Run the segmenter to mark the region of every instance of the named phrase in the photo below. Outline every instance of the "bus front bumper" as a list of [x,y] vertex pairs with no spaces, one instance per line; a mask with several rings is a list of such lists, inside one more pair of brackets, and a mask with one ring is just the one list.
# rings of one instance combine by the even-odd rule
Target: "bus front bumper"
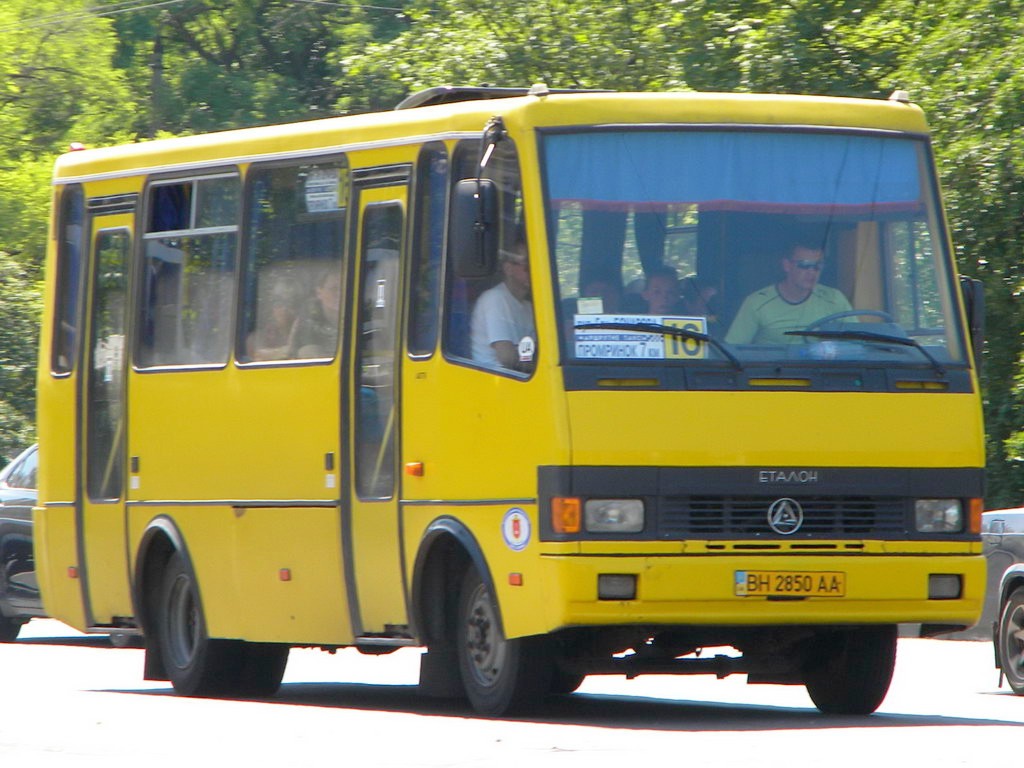
[[551,554],[542,557],[546,584],[551,585],[543,605],[548,632],[565,627],[596,625],[732,625],[736,626],[874,624],[917,623],[966,627],[977,623],[984,599],[986,570],[983,556],[943,554],[819,556],[598,556]]

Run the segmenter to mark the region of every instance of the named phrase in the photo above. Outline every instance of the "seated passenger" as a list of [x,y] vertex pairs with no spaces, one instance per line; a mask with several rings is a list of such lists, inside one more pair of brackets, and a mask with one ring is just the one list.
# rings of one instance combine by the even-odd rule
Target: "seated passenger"
[[824,260],[824,251],[819,247],[808,244],[798,244],[780,261],[784,275],[781,281],[750,294],[743,302],[725,338],[726,342],[732,344],[788,344],[802,341],[802,337],[785,335],[786,331],[801,330],[827,315],[852,310],[851,305],[843,293],[836,289],[818,283]]
[[642,295],[647,304],[647,314],[663,316],[680,314],[681,293],[676,270],[666,265],[650,269],[647,273]]
[[598,278],[587,282],[580,294],[581,299],[601,299],[601,310],[596,314],[614,314],[622,311],[622,290],[619,284],[603,278]]
[[270,291],[268,298],[269,311],[261,312],[261,323],[248,337],[246,343],[246,351],[249,360],[257,361],[280,360],[291,357],[298,318],[298,293],[296,287],[290,282],[277,282]]
[[473,360],[491,367],[500,367],[523,371],[533,370],[533,346],[535,334],[531,296],[529,265],[524,243],[518,243],[511,251],[502,250],[499,255],[499,266],[502,276],[500,283],[482,293],[474,306],[471,319],[471,355]]
[[314,296],[306,304],[296,323],[292,341],[292,357],[307,358],[330,357],[334,355],[337,344],[341,290],[340,266],[334,266],[324,270],[320,275],[314,290]]

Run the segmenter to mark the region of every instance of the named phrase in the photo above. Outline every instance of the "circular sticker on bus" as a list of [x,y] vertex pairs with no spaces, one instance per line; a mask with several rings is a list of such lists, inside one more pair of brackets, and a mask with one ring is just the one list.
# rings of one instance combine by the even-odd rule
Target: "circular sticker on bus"
[[511,508],[504,516],[502,523],[502,532],[505,543],[512,550],[519,551],[525,548],[529,542],[531,534],[531,526],[529,518],[521,508]]

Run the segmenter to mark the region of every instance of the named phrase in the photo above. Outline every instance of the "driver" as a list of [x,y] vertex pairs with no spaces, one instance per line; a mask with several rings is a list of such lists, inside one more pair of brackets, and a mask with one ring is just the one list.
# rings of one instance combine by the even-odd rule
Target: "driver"
[[787,331],[800,330],[820,319],[832,314],[851,311],[852,307],[843,293],[836,289],[818,283],[824,260],[824,252],[819,246],[798,242],[781,261],[783,280],[752,293],[744,300],[725,338],[726,342],[732,344],[786,344],[801,341],[800,337],[784,335]]

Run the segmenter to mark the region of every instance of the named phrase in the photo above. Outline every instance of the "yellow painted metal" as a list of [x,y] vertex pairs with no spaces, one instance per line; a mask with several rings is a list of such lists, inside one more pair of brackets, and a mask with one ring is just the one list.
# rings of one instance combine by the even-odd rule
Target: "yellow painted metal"
[[[764,557],[755,555],[655,557],[598,557],[544,556],[539,580],[546,586],[543,599],[534,609],[543,611],[548,627],[642,623],[664,624],[681,623],[740,625],[776,624],[879,623],[913,622],[969,625],[977,620],[984,597],[986,575],[984,558],[969,555],[967,545],[961,554],[876,557],[852,555],[797,555]],[[735,596],[734,587],[735,572],[751,570],[844,572],[846,576],[846,597],[781,601]],[[634,601],[598,600],[598,574],[636,574],[639,598]],[[928,574],[959,574],[964,578],[961,599],[928,600]]]
[[188,507],[170,504],[130,508],[129,515],[129,544],[136,546],[146,529],[157,518],[169,519],[180,532],[197,578],[204,613],[212,636],[271,642],[325,644],[344,644],[352,641],[343,576],[340,515],[338,509],[306,507],[254,508],[219,506]]
[[[363,634],[384,634],[389,625],[403,626],[408,624],[401,558],[398,501],[397,494],[392,493],[386,498],[361,499],[354,486],[348,489],[351,520],[351,547],[353,562],[354,589],[358,598],[360,629]],[[360,194],[358,215],[361,220],[369,207],[383,205],[399,205],[404,215],[407,205],[407,189],[403,186],[364,189]],[[372,292],[378,288],[384,293],[377,295],[376,302],[398,302],[397,275],[379,277],[357,273],[353,286],[356,305],[367,300],[367,296],[358,293],[367,281],[380,281],[377,286],[367,285],[366,290]],[[360,388],[364,385],[363,374],[354,360],[351,369],[351,387],[349,424],[356,424]],[[403,419],[396,409],[390,411],[388,423],[384,425],[384,446],[390,440],[398,440]],[[363,464],[378,473],[384,452],[380,450],[361,457]],[[374,361],[388,369],[384,377],[395,376],[394,371],[401,361],[401,352],[396,352],[392,358]],[[361,335],[365,329],[353,321],[351,328],[353,349],[359,348]],[[367,233],[360,231],[360,239],[353,251],[361,255],[375,244],[363,241]],[[361,447],[353,441],[352,450],[353,464],[352,477],[356,476],[355,454]],[[391,397],[389,387],[381,390],[383,399]],[[380,345],[387,355],[388,344]]]
[[680,398],[677,392],[574,392],[567,395],[573,438],[574,460],[582,465],[817,467],[979,467],[983,428],[978,395],[936,392],[886,393],[779,391],[735,392],[691,392]]
[[[332,364],[129,373],[129,451],[139,469],[129,476],[127,541],[111,528],[96,529],[88,558],[136,556],[145,528],[161,514],[180,530],[197,575],[211,635],[253,640],[334,645],[355,641],[347,595],[356,589],[366,629],[408,622],[404,592],[427,526],[441,517],[455,518],[473,534],[494,580],[506,631],[511,636],[541,633],[576,624],[708,621],[726,624],[909,621],[970,624],[977,616],[985,577],[977,546],[916,544],[891,551],[879,542],[865,542],[864,552],[827,556],[786,553],[772,558],[772,569],[845,571],[848,575],[848,597],[783,603],[737,598],[731,593],[734,570],[764,568],[763,559],[712,550],[706,542],[540,543],[536,468],[547,465],[682,466],[822,466],[920,468],[981,467],[983,438],[978,395],[921,390],[900,393],[564,391],[557,355],[553,286],[545,269],[532,275],[538,346],[537,369],[527,382],[454,364],[440,355],[402,361],[398,468],[421,461],[423,476],[399,475],[399,503],[353,503],[351,585],[345,582],[343,515],[336,503],[352,497],[337,468],[352,460],[343,436],[353,415],[341,411],[342,365]],[[351,169],[412,162],[423,140],[473,138],[492,115],[502,114],[522,161],[524,209],[534,264],[544,263],[546,237],[534,129],[571,124],[680,123],[847,126],[926,133],[924,118],[916,107],[888,102],[801,97],[704,94],[608,94],[517,98],[252,129],[67,154],[54,169],[58,185],[85,179],[89,196],[138,192],[147,173],[235,164],[346,149]],[[37,557],[48,612],[84,629],[81,583],[67,574],[78,565],[74,442],[77,375],[54,377],[49,372],[54,276],[51,232],[39,381],[41,509],[37,514]],[[597,601],[599,573],[637,573],[638,601]],[[927,574],[964,573],[967,592],[961,600],[927,601]],[[525,511],[533,534],[521,550],[508,545],[501,524],[511,508]],[[109,591],[108,614],[128,609],[123,590],[98,581],[93,600]]]

